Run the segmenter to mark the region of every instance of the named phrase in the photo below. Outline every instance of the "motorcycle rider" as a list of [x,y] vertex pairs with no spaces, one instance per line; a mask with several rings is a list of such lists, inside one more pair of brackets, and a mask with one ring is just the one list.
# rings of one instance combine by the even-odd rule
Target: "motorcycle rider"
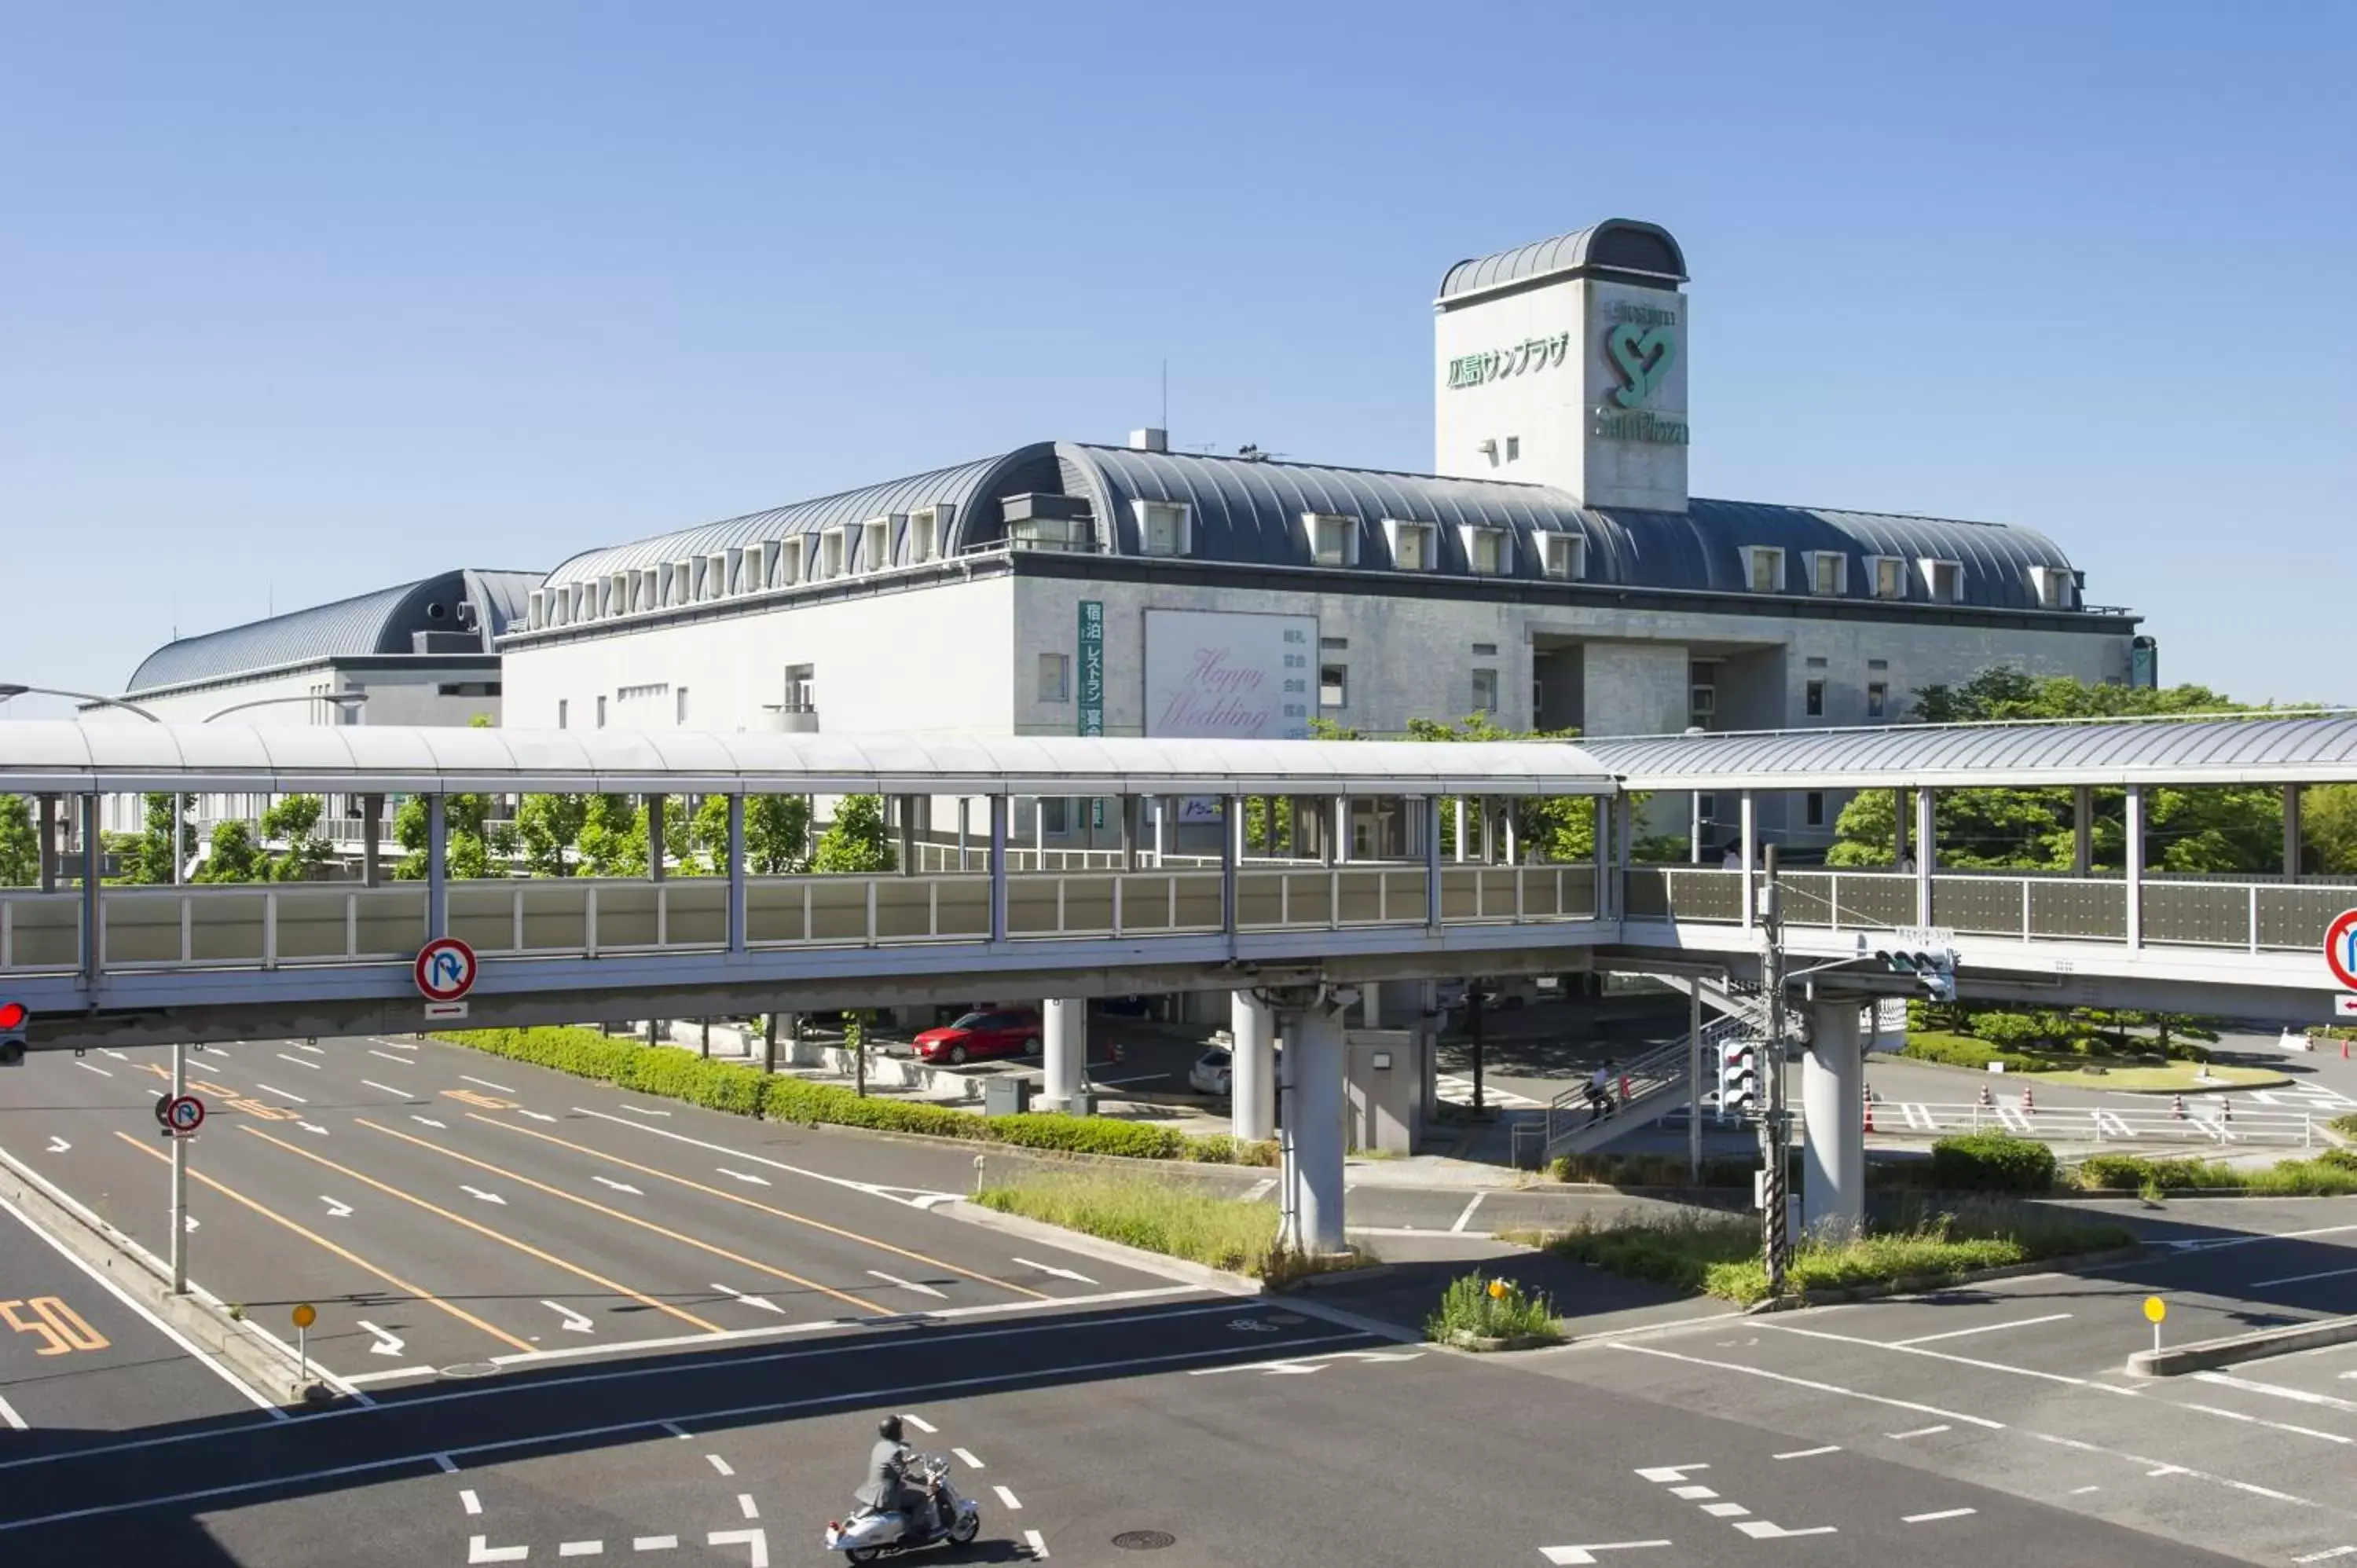
[[907,1485],[906,1475],[909,1464],[918,1456],[903,1441],[903,1423],[899,1415],[889,1415],[877,1424],[878,1439],[871,1449],[866,1481],[854,1496],[857,1502],[882,1511],[899,1512],[903,1520],[903,1536],[914,1537],[926,1532],[920,1509],[931,1505],[932,1498],[929,1490]]

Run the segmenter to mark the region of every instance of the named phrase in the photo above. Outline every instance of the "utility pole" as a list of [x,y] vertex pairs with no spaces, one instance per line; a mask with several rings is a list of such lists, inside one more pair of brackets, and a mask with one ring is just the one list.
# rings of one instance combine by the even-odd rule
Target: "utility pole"
[[1766,934],[1762,967],[1767,1030],[1763,1069],[1768,1105],[1762,1122],[1762,1252],[1769,1296],[1783,1294],[1789,1262],[1789,1203],[1786,1189],[1790,1162],[1791,1131],[1785,1083],[1785,967],[1777,846],[1771,843],[1764,849],[1762,883],[1758,893],[1757,921]]
[[[190,1134],[167,1126],[171,1144],[169,1263],[172,1293],[177,1295],[188,1294],[187,1184],[188,1149]],[[186,1096],[185,1044],[175,1041],[172,1051],[172,1099],[176,1102]]]

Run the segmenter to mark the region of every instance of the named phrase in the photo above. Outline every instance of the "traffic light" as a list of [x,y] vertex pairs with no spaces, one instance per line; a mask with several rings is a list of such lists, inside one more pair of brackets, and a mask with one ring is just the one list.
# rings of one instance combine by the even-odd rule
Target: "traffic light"
[[1957,959],[1953,949],[1940,948],[1925,950],[1889,950],[1878,951],[1874,957],[1889,972],[1914,976],[1934,1001],[1953,1002],[1957,994],[1955,972]]
[[1719,1067],[1718,1103],[1722,1115],[1757,1105],[1760,1100],[1759,1042],[1747,1040],[1727,1045],[1721,1050]]
[[0,1066],[16,1066],[22,1064],[26,1052],[26,1039],[30,1019],[29,1010],[21,1003],[14,1001],[0,1001]]

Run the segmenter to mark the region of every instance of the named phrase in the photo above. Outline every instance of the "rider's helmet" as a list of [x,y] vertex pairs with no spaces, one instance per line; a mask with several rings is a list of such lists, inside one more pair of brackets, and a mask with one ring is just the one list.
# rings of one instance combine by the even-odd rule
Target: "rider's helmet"
[[890,1415],[880,1421],[877,1428],[879,1436],[888,1441],[898,1443],[903,1439],[903,1423],[899,1415]]

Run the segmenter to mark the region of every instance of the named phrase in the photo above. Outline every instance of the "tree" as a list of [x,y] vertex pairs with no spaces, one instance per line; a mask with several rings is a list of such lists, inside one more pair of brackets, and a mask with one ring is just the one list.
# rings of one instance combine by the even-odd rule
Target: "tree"
[[892,870],[894,854],[886,822],[882,796],[872,794],[843,796],[837,804],[833,821],[818,843],[813,858],[813,869],[824,873],[865,873]]
[[796,875],[810,869],[813,848],[811,842],[812,801],[808,796],[782,795],[759,795],[748,798],[747,806],[746,842],[749,872],[763,875]]
[[[1504,803],[1511,815],[1520,854],[1556,864],[1577,864],[1593,859],[1595,849],[1595,802],[1589,796],[1517,798]],[[1421,718],[1409,720],[1407,738],[1428,743],[1523,741],[1570,742],[1578,736],[1576,729],[1518,732],[1502,728],[1488,714],[1475,713],[1454,724]],[[1446,856],[1455,854],[1455,800],[1442,801],[1441,853]],[[1631,809],[1641,811],[1644,797],[1631,797]],[[1469,833],[1475,830],[1469,820]]]
[[[493,856],[504,861],[515,855],[518,837],[512,822],[490,822],[491,798],[482,793],[459,793],[445,796],[446,873],[454,879],[478,879],[488,875]],[[393,870],[396,879],[417,880],[425,878],[429,833],[426,798],[415,795],[403,801],[394,817],[394,838],[405,854]]]
[[[124,880],[135,884],[160,885],[174,882],[176,839],[178,859],[183,865],[194,853],[198,842],[195,829],[188,815],[193,807],[193,797],[154,792],[143,795],[144,831],[130,836],[119,861]],[[178,834],[173,829],[178,816]]]
[[37,884],[39,876],[40,849],[37,821],[30,800],[20,794],[0,794],[0,886],[24,886]]
[[582,866],[588,875],[602,877],[644,876],[648,871],[646,816],[643,811],[634,812],[630,796],[601,794],[589,797],[585,804],[584,822],[577,836]]
[[279,798],[264,811],[260,823],[264,841],[277,841],[284,846],[273,854],[264,873],[267,879],[277,881],[306,881],[326,860],[328,846],[316,832],[324,810],[324,800],[317,795],[296,794]]
[[528,870],[533,875],[561,877],[572,875],[572,857],[587,820],[590,796],[575,793],[525,794],[519,803],[515,824],[519,846]]
[[2301,825],[2304,844],[2303,869],[2321,875],[2357,875],[2357,785],[2312,786],[2302,791],[2300,805]]
[[218,822],[211,835],[209,854],[197,874],[196,881],[210,884],[248,883],[265,879],[269,873],[268,860],[243,821]]

